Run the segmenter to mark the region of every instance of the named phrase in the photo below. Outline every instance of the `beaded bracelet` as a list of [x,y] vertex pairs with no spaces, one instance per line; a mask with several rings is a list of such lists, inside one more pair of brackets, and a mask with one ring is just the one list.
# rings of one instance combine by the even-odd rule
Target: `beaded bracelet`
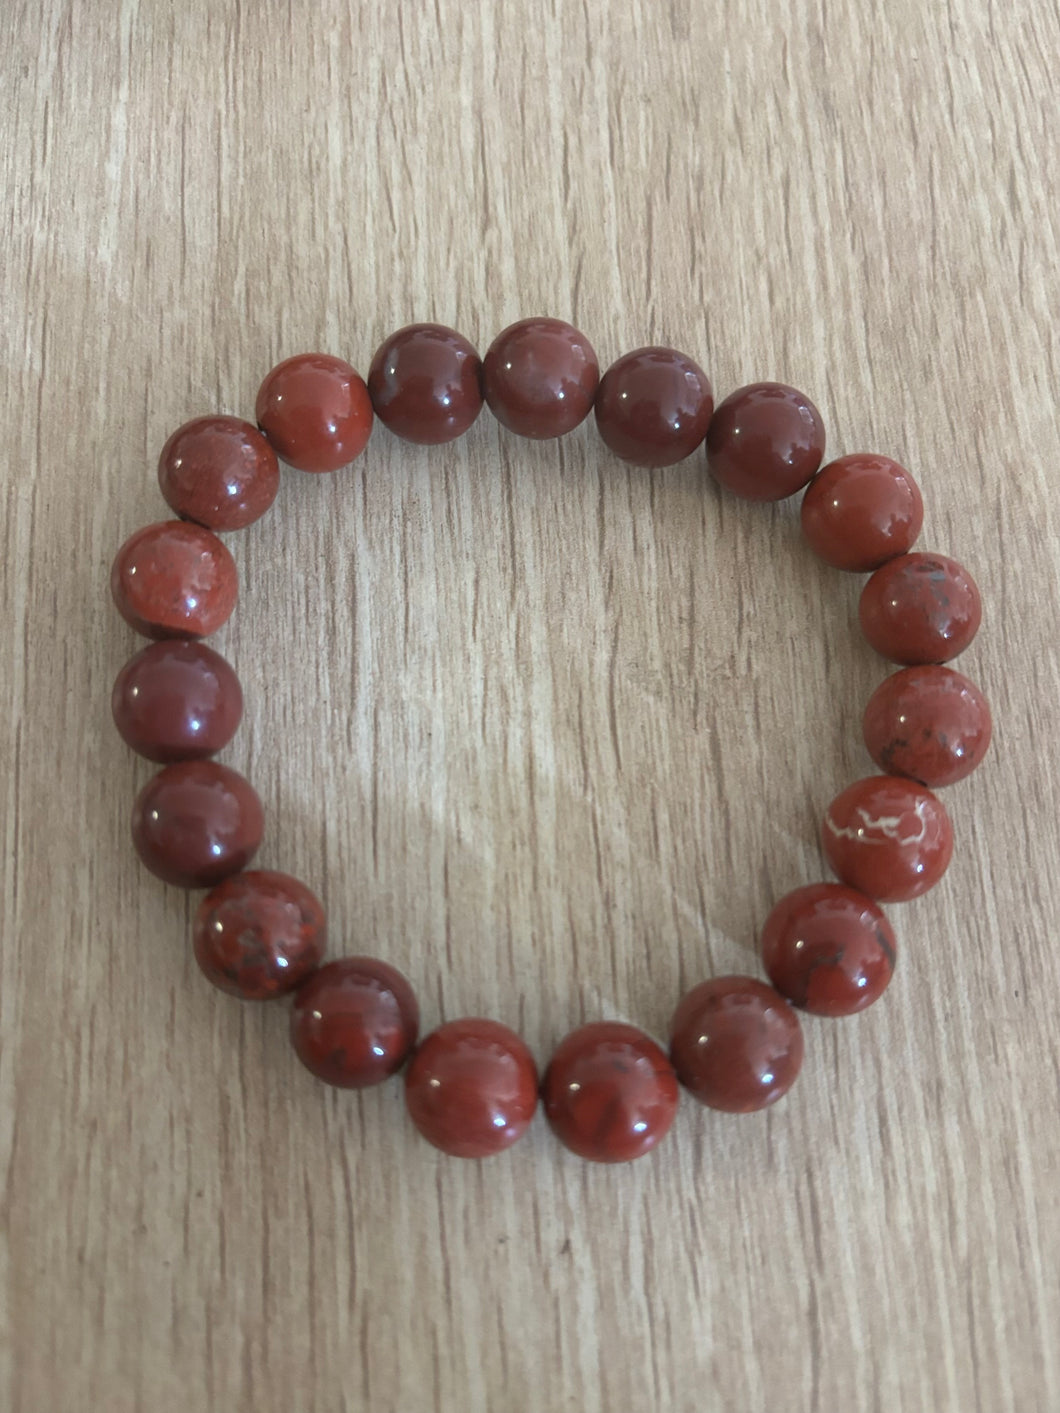
[[[367,383],[343,360],[315,353],[290,358],[269,372],[256,398],[257,428],[232,416],[203,417],[185,424],[167,440],[158,463],[161,491],[177,518],[135,533],[119,550],[111,574],[112,597],[129,625],[156,641],[126,663],[113,688],[116,728],[133,750],[165,767],[139,793],[132,815],[132,839],[144,865],[167,883],[208,890],[194,923],[194,955],[207,978],[224,991],[251,1001],[293,994],[290,1028],[295,1052],[310,1071],[332,1085],[357,1089],[382,1081],[405,1065],[406,1105],[419,1132],[447,1154],[478,1158],[506,1149],[524,1133],[541,1098],[550,1126],[568,1148],[591,1160],[616,1163],[652,1150],[673,1123],[681,1083],[702,1104],[739,1114],[762,1109],[788,1092],[802,1064],[803,1038],[795,1008],[823,1017],[858,1013],[882,995],[895,967],[896,938],[878,903],[913,899],[941,879],[953,851],[951,820],[932,789],[959,781],[977,766],[989,748],[992,716],[980,690],[945,664],[971,643],[982,617],[978,589],[964,567],[945,557],[910,552],[924,520],[921,495],[910,473],[884,455],[848,454],[822,468],[825,429],[814,403],[792,387],[768,382],[742,387],[714,408],[711,384],[697,363],[674,349],[649,346],[620,357],[603,375],[586,336],[562,321],[540,318],[517,322],[498,336],[483,360],[460,334],[437,324],[411,324],[386,340],[372,359]],[[407,978],[384,961],[359,955],[325,963],[325,910],[304,883],[277,871],[244,871],[262,840],[264,810],[246,778],[210,758],[230,742],[242,715],[242,692],[232,667],[201,641],[230,616],[237,596],[236,564],[216,533],[244,528],[263,515],[278,494],[278,457],[305,473],[335,472],[363,452],[376,416],[397,436],[423,445],[448,442],[470,428],[485,401],[507,429],[535,439],[563,436],[593,412],[601,437],[616,456],[643,468],[673,465],[705,443],[708,470],[729,492],[756,501],[781,500],[806,487],[800,522],[810,547],[832,567],[871,575],[860,596],[860,621],[871,646],[904,669],[887,678],[870,699],[862,724],[868,750],[884,774],[857,781],[834,800],[824,816],[821,844],[839,883],[818,882],[792,891],[772,908],[759,941],[769,984],[746,975],[706,979],[682,997],[672,1018],[669,1053],[631,1024],[584,1024],[559,1043],[540,1084],[533,1056],[518,1035],[495,1021],[467,1017],[443,1024],[418,1044],[418,1004]]]

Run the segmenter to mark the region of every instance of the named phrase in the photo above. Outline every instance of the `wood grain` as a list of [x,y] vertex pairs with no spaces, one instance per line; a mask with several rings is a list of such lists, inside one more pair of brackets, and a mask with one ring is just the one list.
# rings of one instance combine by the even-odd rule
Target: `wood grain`
[[[0,19],[3,227],[0,409],[4,428],[0,771],[3,794],[0,1104],[2,1198],[0,1407],[19,1413],[320,1410],[936,1410],[1043,1413],[1060,1408],[1059,799],[1060,571],[1058,11],[1053,3],[623,0],[250,5],[233,0],[9,0]],[[672,342],[704,362],[720,391],[768,375],[805,387],[825,412],[832,452],[878,449],[913,467],[929,505],[925,542],[970,564],[988,605],[983,633],[962,664],[995,703],[997,746],[979,775],[950,792],[959,852],[938,890],[895,911],[903,958],[887,1000],[849,1024],[808,1023],[805,1075],[777,1110],[745,1120],[684,1108],[663,1150],[622,1170],[595,1169],[560,1150],[541,1121],[512,1152],[482,1165],[443,1159],[411,1132],[397,1084],[357,1097],[324,1091],[293,1060],[281,1008],[242,1008],[201,981],[186,945],[191,902],[143,874],[127,846],[127,809],[150,768],[127,754],[108,721],[109,683],[135,644],[106,601],[105,572],[120,540],[162,510],[152,468],[167,432],[201,411],[251,411],[257,382],[277,357],[321,347],[365,365],[386,332],[417,317],[451,322],[484,347],[507,321],[537,311],[574,319],[607,361],[640,342]],[[376,951],[410,973],[426,1022],[481,1012],[519,1027],[540,1058],[581,1018],[626,1017],[660,1035],[681,988],[715,971],[754,969],[755,931],[781,890],[821,876],[816,824],[833,791],[869,767],[858,732],[861,705],[885,670],[856,632],[856,583],[813,562],[798,542],[796,506],[758,509],[719,495],[694,461],[650,475],[616,464],[586,426],[557,446],[521,444],[485,416],[458,446],[416,450],[377,432],[358,465],[329,479],[287,475],[277,511],[233,542],[246,593],[220,643],[246,683],[249,715],[226,759],[253,777],[269,810],[262,864],[295,871],[327,899],[335,951]]]

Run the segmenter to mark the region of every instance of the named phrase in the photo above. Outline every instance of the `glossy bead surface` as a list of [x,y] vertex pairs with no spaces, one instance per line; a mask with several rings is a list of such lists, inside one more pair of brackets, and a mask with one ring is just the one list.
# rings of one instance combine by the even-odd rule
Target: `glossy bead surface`
[[621,459],[642,467],[663,467],[677,463],[692,454],[705,438],[713,409],[712,385],[703,370],[689,356],[668,347],[648,346],[623,355],[608,368],[600,382],[595,401],[596,424],[604,443]]
[[599,380],[598,359],[586,336],[567,323],[553,318],[528,318],[509,326],[494,341],[483,359],[482,380],[485,400],[498,421],[510,430],[528,438],[543,439],[561,436],[579,425],[591,411]]
[[847,1016],[862,1011],[880,997],[890,980],[896,960],[896,939],[883,911],[868,896],[840,884],[820,883],[793,890],[776,904],[766,921],[761,938],[762,961],[773,986],[794,1005],[820,1016]]
[[419,1023],[418,1003],[407,979],[387,963],[368,957],[344,957],[322,966],[298,990],[291,1013],[291,1041],[300,1060],[316,1077],[338,1087],[363,1088],[382,1082],[400,1068],[416,1041]]
[[537,1106],[537,1072],[533,1057],[521,1038],[505,1026],[491,1020],[468,1018],[444,1024],[427,1036],[416,1051],[405,1075],[406,1102],[411,1118],[422,1135],[435,1146],[454,1157],[483,1158],[507,1149],[524,1134]]
[[567,1035],[552,1055],[541,1089],[547,1121],[564,1145],[579,1156],[601,1163],[616,1163],[635,1159],[655,1147],[671,1128],[679,1097],[676,1075],[665,1053],[649,1036],[632,1026],[616,1022],[586,1024]]
[[403,327],[384,341],[373,357],[368,376],[368,390],[377,416],[394,434],[413,443],[429,445],[446,443],[462,435],[473,424],[482,406],[481,362],[474,347],[454,329],[431,323],[419,323]]
[[326,921],[323,906],[309,888],[295,878],[277,871],[246,871],[227,878],[209,892],[198,908],[193,931],[194,955],[205,977],[221,990],[247,1000],[268,1000],[295,990],[319,965],[326,948]]
[[312,353],[293,356],[277,365],[267,374],[256,396],[256,415],[259,426],[278,455],[293,468],[312,473],[334,472],[353,461],[363,450],[371,433],[374,415],[365,382],[346,361],[326,354]]
[[931,792],[913,781],[885,775],[859,780],[835,798],[826,813],[822,831],[822,844],[830,865],[841,881],[879,901],[904,901],[921,895],[941,879],[953,854],[953,830],[944,806]]
[[240,722],[243,705],[242,691],[235,672],[225,659],[200,641],[170,640],[150,644],[123,666],[112,688],[112,715],[120,735],[132,749],[150,760],[162,763],[209,757],[227,746]]
[[870,645],[884,657],[906,666],[947,662],[965,650],[973,640],[981,622],[981,601],[977,585],[966,569],[956,561],[940,555],[912,553],[890,561],[875,572],[864,587],[859,604],[859,616],[863,632]]
[[807,484],[821,463],[825,444],[825,428],[819,412],[807,395],[787,385],[764,381],[738,389],[717,406],[706,437],[708,468],[717,481],[739,497],[755,501],[774,501],[790,497]]
[[854,572],[871,572],[889,560],[909,551],[920,533],[923,522],[923,499],[915,480],[906,469],[886,456],[859,452],[839,458],[821,469],[808,486],[801,507],[801,526],[808,544],[821,559],[837,569]]
[[176,514],[218,532],[242,529],[260,518],[274,502],[279,487],[279,468],[275,453],[264,436],[251,424],[233,416],[216,416],[197,418],[184,424],[167,439],[158,463],[158,479],[163,496]]
[[238,581],[234,560],[222,541],[209,530],[189,522],[175,520],[151,524],[134,533],[119,550],[112,567],[110,581],[112,596],[121,615],[138,632],[154,639],[206,637],[219,629],[232,613],[237,599]]
[[680,1000],[671,1023],[671,1057],[680,1082],[702,1104],[734,1114],[758,1111],[776,1102],[792,1087],[801,1067],[805,1047],[797,1015],[784,998],[771,986],[748,976],[721,976],[698,984]]
[[977,768],[988,751],[992,734],[992,720],[989,705],[979,688],[961,674],[939,664],[905,668],[884,680],[870,699],[863,718],[864,742],[877,765],[889,774],[909,777],[932,789],[958,782]]
[[260,798],[241,774],[212,760],[178,762],[167,766],[143,787],[135,803],[132,816],[132,838],[138,855],[149,870],[165,882],[187,888],[209,888],[246,866],[260,845],[264,829],[264,816]]

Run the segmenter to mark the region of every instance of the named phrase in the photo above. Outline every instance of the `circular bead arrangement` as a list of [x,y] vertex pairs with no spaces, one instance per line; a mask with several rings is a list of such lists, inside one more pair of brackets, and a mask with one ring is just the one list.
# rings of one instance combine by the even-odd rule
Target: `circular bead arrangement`
[[[372,357],[367,382],[343,359],[317,353],[288,358],[267,374],[256,399],[257,427],[232,416],[202,416],[177,429],[164,445],[157,470],[163,497],[179,518],[146,526],[120,547],[111,572],[112,597],[128,624],[154,641],[121,668],[111,696],[116,729],[135,752],[164,766],[137,796],[132,815],[132,839],[143,864],[164,881],[189,889],[207,888],[192,929],[194,954],[203,974],[221,990],[250,1001],[292,995],[290,1038],[300,1062],[326,1083],[352,1089],[379,1083],[403,1068],[408,1113],[423,1136],[446,1153],[477,1159],[506,1149],[526,1131],[541,1100],[548,1122],[568,1149],[595,1162],[621,1162],[651,1151],[671,1128],[681,1085],[702,1104],[734,1114],[762,1110],[789,1091],[803,1063],[803,1037],[797,1010],[825,1017],[852,1016],[880,998],[896,965],[896,937],[879,904],[918,897],[942,878],[954,849],[951,819],[933,790],[965,778],[982,761],[991,740],[990,708],[976,685],[944,664],[968,647],[981,623],[980,595],[969,572],[950,558],[911,551],[924,521],[921,494],[909,471],[885,456],[858,452],[822,465],[826,433],[818,410],[803,392],[769,381],[740,388],[715,407],[710,380],[693,359],[675,349],[645,346],[621,357],[602,374],[589,339],[563,320],[533,317],[511,325],[496,338],[484,358],[456,331],[433,323],[412,324],[389,337]],[[411,983],[386,961],[356,955],[325,963],[326,921],[323,906],[303,882],[277,871],[247,870],[265,829],[261,801],[245,777],[211,758],[231,740],[243,714],[241,686],[229,663],[199,640],[220,628],[236,606],[237,567],[217,533],[244,528],[269,510],[279,486],[278,458],[307,473],[333,472],[355,460],[367,444],[376,416],[398,437],[423,445],[449,442],[471,427],[485,402],[504,427],[532,439],[569,433],[592,412],[606,446],[632,465],[664,468],[705,447],[708,471],[727,491],[754,501],[781,500],[803,489],[801,528],[813,552],[836,569],[869,574],[858,610],[865,635],[877,652],[903,667],[880,685],[864,712],[864,742],[882,774],[856,781],[824,813],[821,844],[839,883],[811,883],[778,900],[765,922],[759,945],[769,984],[748,975],[704,979],[678,1001],[666,1049],[634,1026],[610,1021],[582,1025],[560,1041],[540,1081],[533,1056],[519,1035],[491,1019],[457,1018],[418,1041],[419,1009]]]

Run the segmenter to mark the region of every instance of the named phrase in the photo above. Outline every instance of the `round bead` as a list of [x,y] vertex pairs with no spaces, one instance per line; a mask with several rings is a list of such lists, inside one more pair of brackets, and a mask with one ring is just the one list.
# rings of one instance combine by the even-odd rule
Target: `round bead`
[[738,496],[754,501],[774,501],[789,497],[806,485],[818,468],[824,453],[825,433],[822,417],[810,399],[795,388],[772,382],[760,382],[743,387],[728,396],[715,410],[706,438],[708,469],[719,483]]
[[942,878],[954,850],[952,827],[944,806],[930,791],[912,781],[890,776],[875,776],[858,781],[835,798],[826,813],[822,831],[823,848],[833,870],[843,882],[879,901],[905,901],[923,894]]
[[751,976],[724,976],[702,982],[687,993],[678,1004],[671,1023],[671,1058],[680,1081],[700,1103],[731,1113],[746,1113],[763,1109],[780,1099],[792,1087],[801,1067],[805,1045],[796,1013],[776,990]]
[[233,612],[239,584],[234,560],[222,541],[212,532],[196,524],[175,520],[148,525],[135,533],[121,547],[112,566],[110,582],[113,599],[124,619],[138,632],[153,639],[206,637],[220,628]]
[[886,679],[875,691],[866,708],[863,724],[864,740],[872,758],[885,773],[909,777],[932,789],[952,784],[968,776],[982,761],[990,745],[992,730],[991,710],[981,691],[964,676],[939,664],[905,668]]
[[533,1057],[522,1039],[507,1027],[488,1019],[467,1018],[444,1024],[426,1037],[415,1053],[405,1075],[406,1102],[411,1118],[422,1135],[433,1145],[453,1156],[479,1159],[502,1151],[518,1140],[531,1122],[537,1103],[537,1072]]
[[894,970],[897,940],[884,914],[870,898],[844,885],[821,883],[793,890],[776,904],[766,921],[761,940],[763,964],[774,987],[793,1004],[818,1016],[849,1016],[865,1009],[883,993]]
[[369,438],[373,421],[372,407],[364,381],[346,361],[330,355],[312,353],[293,356],[274,367],[265,377],[256,397],[256,415],[259,426],[279,456],[292,467],[310,473],[334,472],[353,461],[363,450]]
[[375,412],[392,433],[413,443],[429,445],[446,443],[462,435],[473,424],[482,406],[481,362],[475,348],[455,330],[432,322],[406,326],[390,336],[375,352],[368,375],[368,389]]
[[686,355],[669,347],[644,347],[623,355],[607,369],[599,384],[595,404],[596,424],[607,447],[623,460],[644,467],[671,466],[692,454],[704,440],[713,410],[713,389],[704,371]]
[[133,750],[150,760],[162,763],[209,757],[222,749],[232,738],[242,717],[243,699],[238,677],[226,660],[203,643],[194,641],[170,640],[150,644],[123,666],[112,690],[112,714],[120,735]]
[[923,499],[915,480],[905,468],[883,455],[860,453],[840,457],[821,469],[811,482],[801,504],[802,532],[813,551],[829,565],[844,571],[871,572],[891,559],[909,551],[920,533],[923,521]]
[[543,439],[561,436],[579,425],[591,411],[599,380],[598,359],[587,337],[569,324],[554,318],[528,318],[509,326],[494,341],[483,359],[482,380],[485,400],[498,421],[513,432],[529,438]]
[[615,1163],[635,1159],[655,1147],[669,1130],[675,1116],[679,1093],[676,1077],[664,1051],[649,1036],[632,1026],[612,1021],[585,1025],[567,1035],[553,1055],[543,1080],[542,1095],[547,1120],[565,1146],[580,1156],[601,1163]]
[[221,990],[247,1000],[268,1000],[295,990],[319,965],[326,947],[326,921],[323,907],[315,895],[299,880],[277,871],[249,871],[235,874],[211,890],[199,906],[193,930],[194,955],[205,977]]
[[382,1082],[400,1068],[415,1043],[419,1024],[419,1008],[409,982],[398,970],[381,961],[365,957],[346,957],[329,963],[314,973],[298,990],[291,1013],[291,1040],[298,1057],[313,1074],[329,1084],[347,1088],[363,1088]]
[[906,665],[942,663],[960,655],[973,640],[981,622],[981,600],[975,581],[964,567],[948,557],[913,552],[890,561],[875,572],[865,586],[860,599],[859,617],[866,639],[877,652],[895,662]]
[[137,852],[147,869],[166,882],[187,888],[209,888],[246,866],[259,847],[265,826],[261,801],[246,779],[234,770],[211,760],[178,762],[167,766],[144,786],[135,803],[132,816],[132,837]]
[[279,487],[279,469],[275,453],[265,438],[252,424],[232,416],[211,416],[188,421],[170,436],[161,453],[158,468],[159,485],[166,502],[178,515],[216,531],[229,531],[244,528],[261,517],[274,502]]

